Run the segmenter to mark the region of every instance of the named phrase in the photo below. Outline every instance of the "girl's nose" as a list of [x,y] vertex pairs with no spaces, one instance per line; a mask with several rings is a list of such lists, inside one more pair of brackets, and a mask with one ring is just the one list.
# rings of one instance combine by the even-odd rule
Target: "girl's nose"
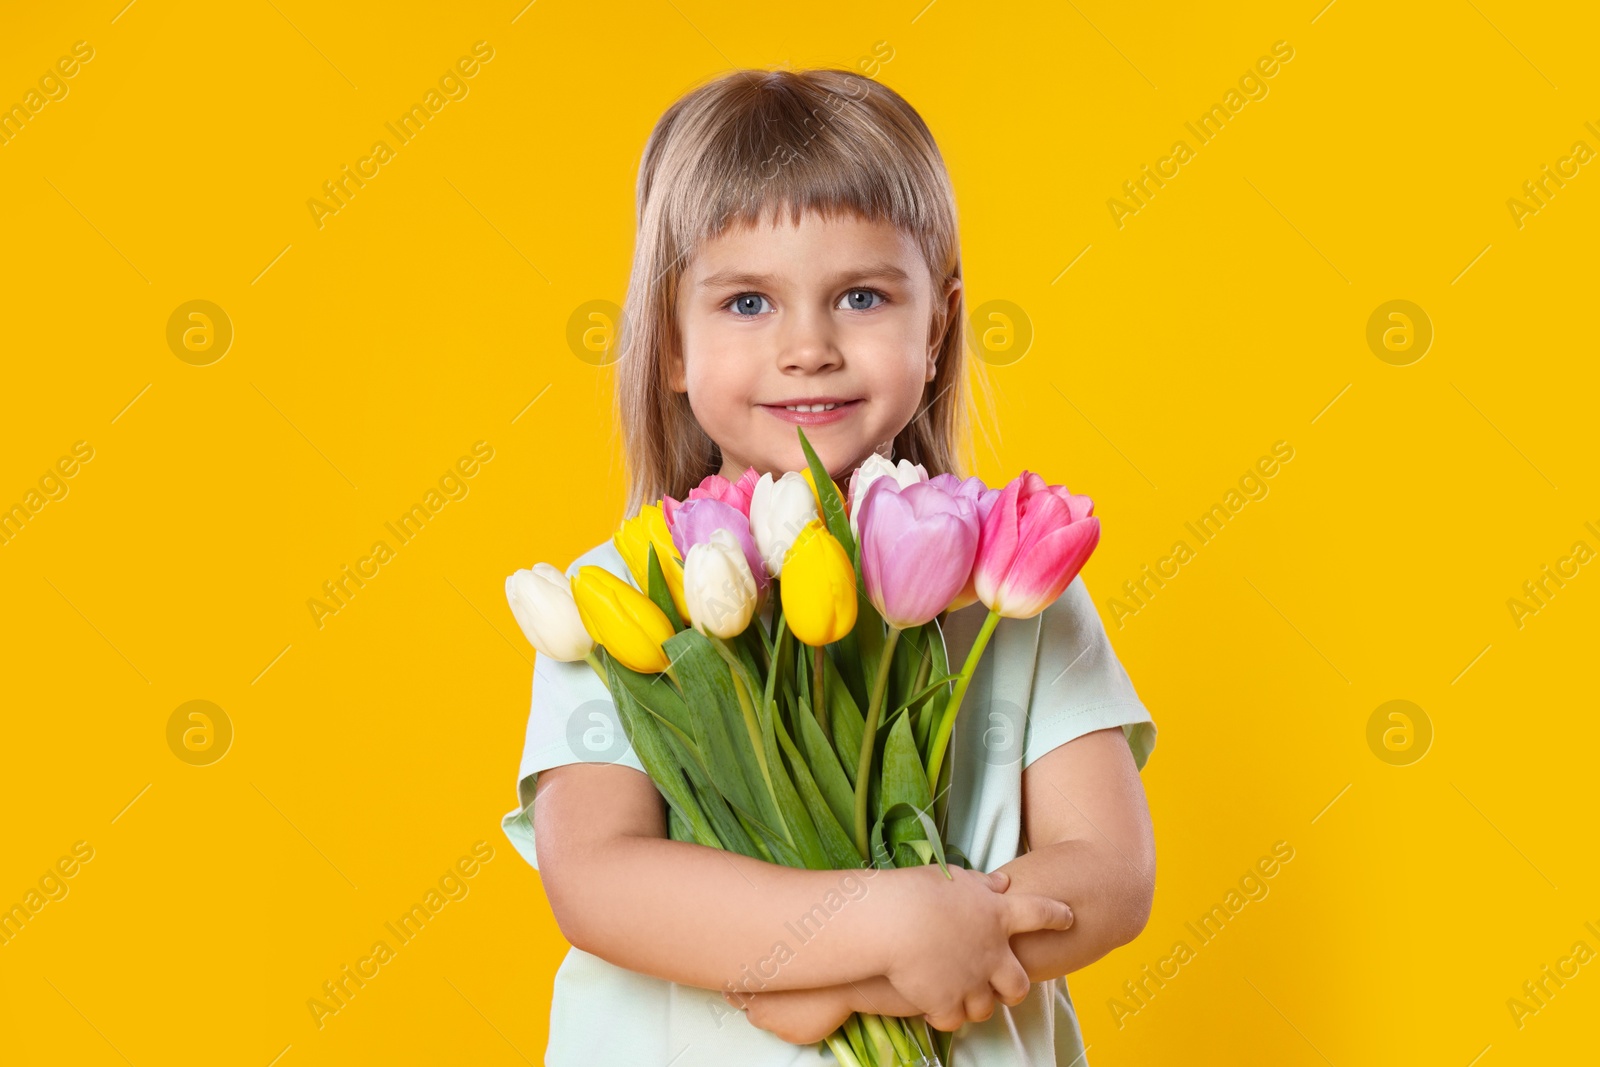
[[813,372],[842,364],[842,355],[837,346],[835,336],[828,316],[813,311],[797,313],[790,318],[786,329],[780,334],[780,369]]

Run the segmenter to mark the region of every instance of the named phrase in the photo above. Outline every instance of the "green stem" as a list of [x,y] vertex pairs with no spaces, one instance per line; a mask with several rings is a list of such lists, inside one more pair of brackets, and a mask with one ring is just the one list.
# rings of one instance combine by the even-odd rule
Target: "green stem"
[[953,727],[955,717],[982,654],[1001,616],[996,611],[990,610],[974,642],[960,674],[954,691],[937,726],[937,730],[933,738],[926,769],[930,783],[936,783]]
[[899,1063],[907,1065],[917,1065],[920,1056],[907,1032],[901,1019],[893,1016],[880,1017],[880,1022],[884,1027],[897,1055]]
[[938,1063],[934,1046],[925,1018],[915,1018],[907,1017],[902,1020],[915,1044],[924,1064],[931,1065]]
[[882,1017],[875,1015],[861,1015],[863,1030],[880,1064],[897,1063],[899,1050],[892,1039]]
[[814,712],[824,737],[831,744],[831,734],[827,710],[826,677],[824,666],[825,650],[823,646],[814,646],[814,668],[812,698]]
[[842,1067],[867,1067],[856,1056],[852,1049],[843,1027],[825,1039],[825,1043],[832,1052]]
[[866,1041],[863,1035],[860,1020],[860,1015],[853,1013],[842,1025],[850,1046],[858,1060],[868,1064],[873,1064],[873,1059]]
[[862,1037],[861,1028],[861,1015],[852,1013],[851,1016],[845,1019],[845,1040],[850,1042],[850,1048],[862,1064],[870,1064],[875,1067],[872,1057],[872,1049],[867,1048],[867,1037]]
[[885,696],[893,653],[901,631],[891,626],[887,633],[879,663],[877,676],[864,727],[856,781],[855,810],[855,828],[858,851],[864,860],[870,860],[867,818],[867,807],[871,765],[877,727]]

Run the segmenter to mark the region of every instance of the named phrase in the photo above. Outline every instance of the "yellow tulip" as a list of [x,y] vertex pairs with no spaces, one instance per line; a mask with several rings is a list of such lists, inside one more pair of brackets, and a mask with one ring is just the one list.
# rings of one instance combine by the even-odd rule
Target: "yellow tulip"
[[648,592],[648,546],[654,545],[670,595],[681,618],[688,621],[689,615],[684,591],[683,564],[678,558],[661,506],[657,503],[642,507],[637,515],[621,524],[612,539],[640,590]]
[[571,581],[572,592],[582,623],[589,634],[622,664],[639,673],[663,672],[671,662],[661,645],[676,633],[671,622],[656,604],[622,578],[597,565],[584,565]]
[[807,646],[821,646],[837,641],[853,630],[857,617],[857,594],[853,563],[839,541],[828,532],[822,520],[816,518],[802,528],[784,559],[780,585],[782,606],[787,627]]

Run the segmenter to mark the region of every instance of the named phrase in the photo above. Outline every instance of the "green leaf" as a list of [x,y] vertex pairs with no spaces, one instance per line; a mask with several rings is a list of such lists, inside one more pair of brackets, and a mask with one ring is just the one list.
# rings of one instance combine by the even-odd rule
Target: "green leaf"
[[854,827],[854,796],[850,781],[815,717],[814,709],[803,701],[797,718],[798,730],[797,742],[804,759],[829,807],[842,827]]
[[856,655],[863,687],[862,692],[856,694],[859,703],[864,706],[868,703],[875,686],[878,667],[886,637],[885,622],[867,597],[865,583],[857,582],[858,612],[856,623],[851,634],[844,639],[851,644]]
[[[829,676],[827,683],[829,727],[834,749],[853,789],[855,782],[865,724],[864,717],[850,691],[842,682],[830,660],[824,663]],[[852,800],[852,826],[854,817]]]
[[695,798],[680,764],[674,757],[654,717],[637,704],[618,673],[619,667],[607,653],[604,658],[611,684],[610,688],[626,734],[641,765],[669,804],[690,827],[696,841],[720,849],[721,843]]
[[732,805],[772,828],[783,826],[765,782],[734,686],[730,667],[702,633],[687,628],[662,644],[683,687],[684,701],[694,728],[692,735],[713,784]]
[[769,593],[770,602],[773,606],[772,617],[770,623],[769,644],[776,642],[782,618],[782,610],[781,587],[780,578],[772,578],[772,583]]
[[783,836],[766,824],[746,816],[750,828],[760,839],[762,844],[769,850],[772,862],[779,865],[796,868],[807,868],[807,864],[801,854],[783,838]]
[[746,830],[726,801],[709,782],[709,778],[694,783],[695,794],[699,798],[703,810],[726,850],[770,862],[770,854],[759,848],[755,840]]
[[919,703],[943,687],[947,687],[958,677],[952,675],[938,678],[928,683],[909,698],[894,709],[895,714]]
[[793,680],[796,699],[814,704],[815,698],[811,691],[811,683],[815,652],[813,647],[804,645],[796,640],[796,652],[789,666],[789,673]]
[[675,630],[683,630],[686,624],[681,617],[671,596],[653,541],[647,545],[648,565],[647,595],[666,615],[671,622]]
[[932,792],[912,736],[908,714],[901,714],[896,719],[883,748],[882,785],[885,808],[903,802],[919,808],[932,808]]
[[803,866],[812,869],[833,869],[819,833],[780,756],[776,734],[775,709],[758,694],[756,698],[762,704],[758,711],[766,757],[783,822],[793,836],[793,843],[803,860]]
[[[885,813],[902,808],[914,812],[927,812],[932,810],[932,793],[913,737],[908,713],[897,717],[884,747],[882,778],[882,808]],[[885,820],[888,839],[892,844],[909,844],[923,838],[922,827],[919,819],[908,816]],[[936,841],[938,837],[930,818],[926,835]]]
[[[859,865],[861,859],[849,834],[845,832],[839,819],[822,793],[807,763],[780,721],[777,725],[777,737],[788,759],[795,784],[818,834],[825,859],[826,869],[845,869]],[[808,717],[805,721],[816,722]]]
[[[930,744],[934,724],[938,722],[952,695],[953,687],[936,688],[919,710],[916,732],[919,750],[926,753]],[[937,635],[936,639],[930,635],[930,650],[932,654],[931,673],[933,677],[953,682],[960,674],[951,672],[941,621],[936,618],[930,626],[931,633]]]
[[870,842],[869,853],[872,864],[879,869],[892,869],[896,866],[892,856],[883,841],[883,821],[880,817],[874,820],[870,833]]
[[902,632],[895,649],[889,689],[886,695],[885,708],[897,708],[909,703],[909,696],[914,691],[919,670],[923,659],[928,654],[925,624]]
[[944,848],[937,829],[931,816],[927,811],[919,810],[914,814],[923,827],[924,835],[922,839],[931,849],[941,870],[947,878],[951,878],[946,862]]
[[677,809],[669,806],[668,811],[669,839],[689,843],[696,843],[693,829],[689,825],[679,814]]
[[[858,707],[866,704],[870,695],[865,683],[865,675],[859,650],[859,642],[853,632],[843,636],[835,645],[839,675],[850,691]],[[858,614],[857,624],[861,621]]]
[[[770,861],[770,854],[761,848],[739,820],[722,795],[712,783],[703,759],[697,750],[692,739],[670,723],[665,723],[664,736],[688,778],[703,812],[725,850]],[[659,690],[667,687],[662,685],[653,687]]]
[[788,634],[780,604],[774,601],[774,630],[768,645],[769,649],[767,669],[764,679],[763,699],[768,700],[784,700],[784,690],[776,684],[788,668],[788,661],[785,655],[788,642]]
[[[756,659],[756,640],[751,633],[751,629],[760,630],[759,624],[746,627],[738,637],[727,642],[728,646],[735,652],[752,679],[760,679],[764,675]],[[758,686],[754,686],[754,693],[758,696],[760,691]]]
[[772,863],[778,862],[765,842],[765,838],[758,828],[745,814],[730,806],[734,816],[758,852],[758,857]]
[[692,739],[694,730],[692,719],[682,697],[661,674],[644,675],[633,671],[612,659],[611,665],[636,701]]
[[[951,671],[941,622],[936,618],[930,625],[929,647],[933,657],[931,672],[934,677],[950,679],[957,677]],[[940,701],[940,708],[948,701]],[[948,692],[944,695],[948,697]]]
[[801,429],[796,429],[822,508],[822,517],[829,531],[840,543],[853,560],[857,554],[857,548],[843,501],[830,474],[823,465]]
[[[872,831],[872,853],[875,865],[881,868],[916,865],[899,849],[902,844],[908,846],[912,855],[917,853],[913,842],[923,842],[928,846],[948,879],[950,877],[942,845],[931,817],[927,812],[902,803],[891,806],[874,824]],[[900,841],[891,832],[890,839],[894,846],[893,852],[884,842],[884,828],[886,824],[909,822],[914,819],[922,832],[920,836],[901,835]]]

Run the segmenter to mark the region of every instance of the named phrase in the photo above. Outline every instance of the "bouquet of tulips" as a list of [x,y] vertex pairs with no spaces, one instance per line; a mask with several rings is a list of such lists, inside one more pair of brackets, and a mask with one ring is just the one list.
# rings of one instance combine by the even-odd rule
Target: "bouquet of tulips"
[[[571,580],[547,562],[507,577],[510,608],[541,656],[587,661],[607,685],[633,750],[669,805],[670,836],[788,866],[818,869],[881,868],[966,861],[943,841],[952,725],[984,648],[1001,617],[1032,618],[1060,596],[1095,548],[1100,532],[1092,501],[1025,471],[1002,489],[872,456],[840,491],[800,431],[807,471],[707,479],[681,503],[668,495],[622,524],[613,539],[636,584],[597,566],[582,566]],[[825,1043],[844,1067],[938,1064],[948,1060],[949,1037],[918,1019],[853,1014]],[[952,673],[939,624],[942,615],[978,601],[989,609],[963,666]]]

